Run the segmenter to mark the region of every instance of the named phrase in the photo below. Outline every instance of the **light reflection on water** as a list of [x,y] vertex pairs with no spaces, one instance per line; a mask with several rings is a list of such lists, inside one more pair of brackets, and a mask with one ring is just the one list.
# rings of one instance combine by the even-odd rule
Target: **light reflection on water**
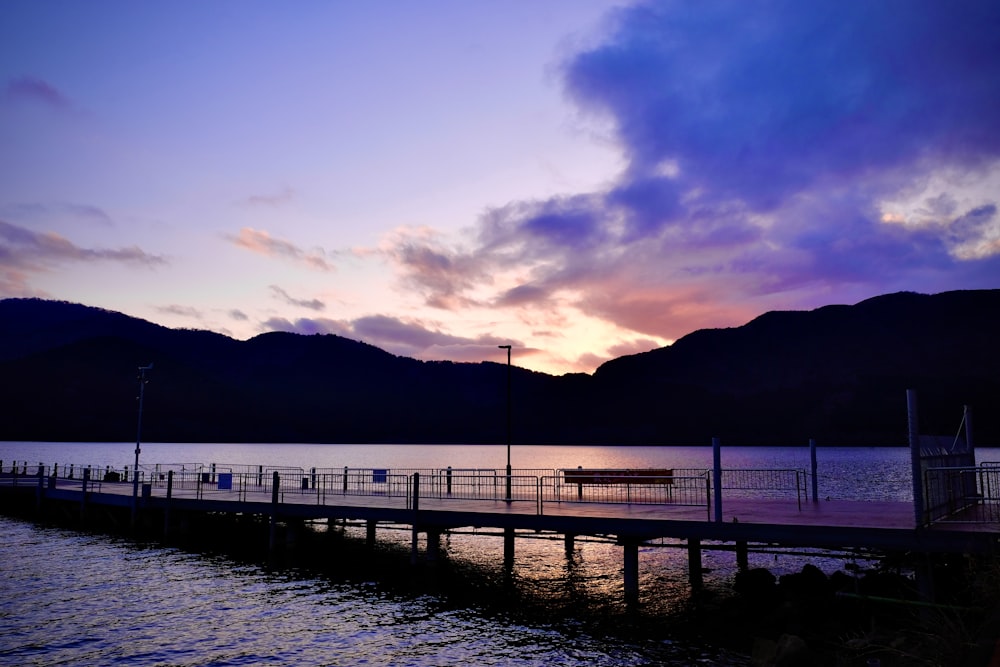
[[[322,577],[293,569],[275,571],[217,556],[190,553],[171,548],[137,545],[110,537],[78,534],[0,517],[0,597],[0,665],[91,664],[249,665],[266,664],[311,665],[596,665],[688,664],[701,659],[713,664],[743,664],[742,658],[660,637],[633,641],[591,634],[568,614],[558,614],[544,622],[513,607],[458,606],[442,595],[392,590],[379,584]],[[540,598],[555,590],[583,586],[581,596],[604,595],[620,584],[616,574],[583,574],[568,581],[547,550],[557,543],[538,541],[539,550],[525,545],[519,560],[527,588],[538,582]],[[476,538],[455,536],[452,542]]]
[[[579,538],[569,555],[561,539],[517,539],[513,595],[503,585],[503,541],[499,536],[456,532],[443,536],[443,550],[466,590],[437,592],[433,585],[399,589],[385,585],[378,574],[349,571],[334,577],[293,570],[270,571],[252,563],[52,529],[0,517],[0,665],[87,664],[253,665],[258,664],[345,665],[544,665],[745,664],[745,659],[671,635],[667,629],[632,640],[605,633],[601,618],[629,620],[622,601],[622,549],[612,543]],[[506,457],[505,447],[155,444],[143,444],[143,462],[239,463],[326,467],[500,467]],[[909,455],[906,449],[819,448],[820,496],[899,500],[910,500]],[[514,447],[515,468],[617,467],[711,468],[711,447]],[[655,620],[683,612],[689,596],[686,553],[679,542],[669,547],[644,546],[640,553],[640,587],[643,613]],[[133,443],[0,443],[0,458],[6,467],[14,460],[122,466],[131,463]],[[809,449],[723,447],[723,467],[809,468]],[[723,589],[731,582],[735,556],[730,552],[704,551],[706,588]],[[750,567],[768,567],[775,575],[799,570],[804,559],[751,552]],[[379,530],[379,543],[408,549],[409,532]],[[812,560],[827,572],[841,567],[843,560]],[[979,460],[1000,460],[997,450],[980,450]],[[347,533],[363,541],[364,528],[349,528]]]

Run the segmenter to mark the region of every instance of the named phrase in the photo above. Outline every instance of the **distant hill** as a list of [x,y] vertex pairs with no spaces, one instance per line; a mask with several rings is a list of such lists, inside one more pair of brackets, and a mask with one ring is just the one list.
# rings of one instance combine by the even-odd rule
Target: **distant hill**
[[[801,444],[814,437],[822,444],[906,444],[906,388],[918,389],[923,432],[955,434],[965,404],[972,405],[978,443],[1000,445],[1000,289],[929,294],[900,293],[811,311],[769,312],[740,327],[697,331],[662,349],[608,361],[592,375],[553,376],[514,367],[511,379],[514,444],[706,444],[713,435],[730,444]],[[427,362],[396,356],[369,345],[334,335],[263,334],[244,342],[206,331],[170,329],[118,313],[76,304],[32,299],[0,300],[0,440],[130,441],[136,433],[137,366],[153,362],[144,406],[143,441],[215,442],[502,443],[506,441],[506,367],[498,363]]]

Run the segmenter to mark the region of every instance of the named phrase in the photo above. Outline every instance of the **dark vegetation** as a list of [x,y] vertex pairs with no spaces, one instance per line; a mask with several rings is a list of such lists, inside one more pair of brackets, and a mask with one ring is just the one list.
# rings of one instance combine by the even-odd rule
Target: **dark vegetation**
[[[919,391],[922,433],[955,434],[965,405],[972,405],[978,445],[1000,445],[1000,289],[929,294],[899,293],[873,298],[852,306],[829,306],[806,312],[770,312],[738,328],[697,331],[664,348],[607,362],[592,375],[553,376],[514,367],[512,375],[513,442],[524,444],[705,444],[715,435],[728,444],[804,444],[810,437],[825,445],[901,445],[906,443],[906,389]],[[0,440],[127,441],[136,435],[137,366],[154,362],[144,404],[143,440],[208,442],[501,443],[506,441],[506,369],[504,363],[427,362],[396,356],[364,343],[332,335],[307,336],[274,332],[243,341],[204,331],[170,329],[117,313],[76,304],[32,299],[0,300]]]

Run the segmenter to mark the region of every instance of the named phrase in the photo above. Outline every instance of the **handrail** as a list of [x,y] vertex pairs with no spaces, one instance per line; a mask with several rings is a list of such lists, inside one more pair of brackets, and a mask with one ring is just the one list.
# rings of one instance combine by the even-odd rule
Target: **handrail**
[[722,468],[721,473],[722,484],[719,490],[754,491],[795,491],[799,510],[801,511],[802,499],[806,494],[805,484],[808,477],[803,469],[783,468]]
[[985,462],[977,466],[947,466],[927,468],[924,472],[924,519],[926,524],[937,522],[960,523],[987,523],[996,521],[1000,515],[1000,465],[995,462]]
[[[800,509],[806,480],[804,471],[796,469],[723,469],[721,488],[713,491],[709,469],[598,469],[602,474],[585,483],[573,478],[581,469],[566,468],[549,471],[514,471],[510,477],[512,494],[507,498],[505,471],[489,468],[394,469],[390,468],[304,468],[285,466],[175,463],[139,466],[138,472],[145,485],[163,495],[170,476],[170,494],[175,497],[214,498],[245,501],[272,493],[273,475],[279,480],[279,501],[310,502],[326,506],[333,498],[348,496],[378,497],[405,502],[406,507],[413,507],[414,474],[421,474],[420,491],[423,497],[444,500],[532,502],[540,515],[549,503],[602,503],[707,507],[710,514],[713,494],[724,490],[767,491],[795,491]],[[51,475],[63,480],[79,478],[82,470],[88,471],[88,484],[128,481],[125,477],[104,476],[115,472],[110,467],[68,465],[51,467]],[[982,467],[987,483],[1000,490],[1000,465]],[[12,475],[19,475],[36,466],[21,461]],[[41,471],[49,470],[39,463]]]

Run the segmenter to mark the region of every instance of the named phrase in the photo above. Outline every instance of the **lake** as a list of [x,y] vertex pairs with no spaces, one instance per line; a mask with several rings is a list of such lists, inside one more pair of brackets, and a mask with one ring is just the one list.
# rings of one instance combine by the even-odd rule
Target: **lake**
[[[643,547],[640,554],[641,609],[629,611],[621,601],[621,549],[610,541],[579,539],[569,555],[560,539],[518,539],[513,576],[504,576],[502,539],[470,529],[443,536],[442,547],[448,562],[447,574],[407,566],[408,531],[379,530],[379,553],[371,555],[363,549],[363,528],[331,554],[331,566],[320,571],[293,565],[277,568],[219,553],[203,553],[32,524],[0,516],[0,665],[260,665],[628,665],[749,664],[749,657],[704,640],[684,622],[689,595],[685,551],[666,541]],[[142,443],[140,463],[262,464],[299,467],[504,468],[506,446],[180,444]],[[817,454],[821,496],[909,500],[909,450],[897,448],[820,448]],[[514,469],[590,467],[711,467],[712,447],[515,447],[510,450]],[[0,442],[0,458],[6,471],[13,461],[121,467],[133,463],[135,443],[44,443]],[[809,468],[809,448],[722,447],[723,467]],[[706,589],[724,595],[735,571],[732,552],[705,551]],[[804,561],[798,554],[751,553],[751,567],[769,567],[774,573],[797,571]],[[828,572],[845,566],[851,556],[810,558]],[[978,460],[997,460],[997,450],[979,450]]]

